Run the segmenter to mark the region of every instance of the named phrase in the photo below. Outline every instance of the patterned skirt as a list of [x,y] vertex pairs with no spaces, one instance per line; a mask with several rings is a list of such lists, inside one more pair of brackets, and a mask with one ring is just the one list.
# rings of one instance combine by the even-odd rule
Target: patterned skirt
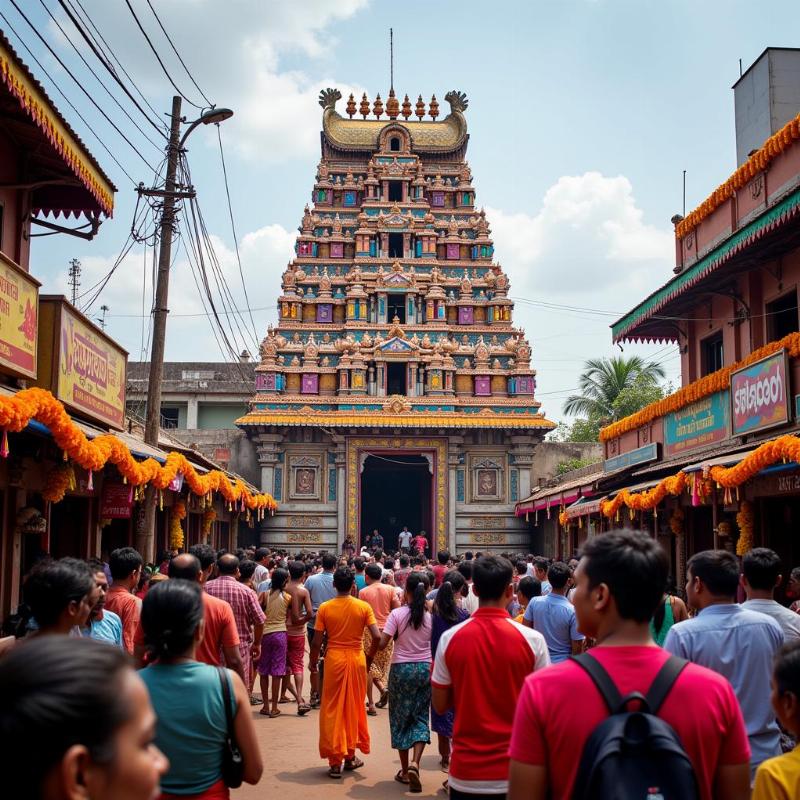
[[431,699],[430,662],[392,663],[389,678],[389,717],[392,749],[405,750],[412,748],[417,742],[430,743],[429,715]]
[[[393,646],[394,642],[390,641],[385,649],[377,651],[369,671],[369,677],[379,681],[386,687],[387,678],[393,652]],[[372,637],[368,629],[365,629],[363,639],[364,650],[365,654],[370,651],[372,644]]]

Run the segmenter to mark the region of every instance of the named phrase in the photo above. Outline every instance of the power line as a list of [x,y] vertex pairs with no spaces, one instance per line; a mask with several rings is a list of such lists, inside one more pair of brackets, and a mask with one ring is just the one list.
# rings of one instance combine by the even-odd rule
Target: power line
[[17,12],[32,30],[37,37],[90,101],[101,114],[133,150],[146,165],[152,170],[153,168],[137,147],[123,132],[94,99],[88,91],[47,42],[42,35],[20,8],[16,0],[9,0]]
[[[109,44],[95,24],[83,5],[80,0],[67,0],[71,5],[73,1],[80,9],[85,19],[104,46],[108,56],[115,62],[134,88],[139,96],[154,116],[161,126],[163,132],[168,130],[168,126],[161,118],[158,111],[153,107],[118,58]],[[96,39],[94,40],[100,50],[102,49]]]
[[235,225],[225,159],[219,123],[216,125],[218,138],[221,162],[228,208],[232,234],[234,242],[238,268],[243,290],[245,302],[247,307],[256,342],[258,341],[258,334],[253,317],[248,294],[241,260],[237,234]]
[[202,110],[202,106],[195,103],[187,98],[185,94],[180,90],[167,69],[158,52],[144,28],[131,3],[130,0],[125,0],[126,4],[138,27],[154,55],[165,75],[175,90],[191,105]]
[[176,56],[193,84],[210,108],[214,106],[197,83],[192,74],[189,70],[160,19],[150,0],[146,1],[153,15]]
[[37,66],[43,75],[47,77],[53,88],[62,98],[84,124],[89,131],[108,154],[109,156],[134,186],[136,182],[99,135],[59,86],[33,52],[21,37],[5,15],[0,10],[0,16],[9,30],[11,30],[28,55]]
[[[134,126],[151,145],[161,152],[163,148],[151,139],[119,101],[106,86],[68,35],[59,22],[47,6],[44,0],[38,0],[50,18],[90,72],[112,100]],[[76,21],[64,5],[63,0],[59,1],[78,30],[83,34]],[[84,34],[84,38],[100,60],[105,65],[101,55],[97,52],[89,39]],[[153,125],[157,132],[161,133],[157,126]],[[136,102],[128,92],[129,97]],[[148,117],[144,117],[152,124]]]

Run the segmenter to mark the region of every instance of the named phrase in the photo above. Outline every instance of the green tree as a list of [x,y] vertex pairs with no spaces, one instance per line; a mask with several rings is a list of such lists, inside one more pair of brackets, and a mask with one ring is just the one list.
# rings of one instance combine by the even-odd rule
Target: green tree
[[550,437],[552,441],[567,442],[597,442],[599,437],[599,432],[601,425],[600,420],[592,420],[580,418],[575,420],[570,424],[563,422],[553,431]]
[[665,376],[664,368],[655,362],[646,362],[640,356],[623,357],[625,356],[588,360],[579,378],[579,394],[569,396],[564,405],[564,413],[582,417],[589,421],[595,421],[603,425],[628,415],[664,395],[659,383]]

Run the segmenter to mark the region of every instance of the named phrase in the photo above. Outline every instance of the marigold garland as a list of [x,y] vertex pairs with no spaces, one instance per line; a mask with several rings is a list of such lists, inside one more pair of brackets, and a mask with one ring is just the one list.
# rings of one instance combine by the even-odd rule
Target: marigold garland
[[662,479],[654,488],[642,492],[632,493],[625,489],[620,490],[613,499],[602,501],[600,505],[600,513],[610,518],[617,514],[623,504],[632,510],[649,510],[655,508],[668,494],[678,495],[687,488],[692,492],[694,502],[700,497],[709,494],[714,483],[726,490],[724,499],[725,503],[733,501],[730,490],[739,487],[767,467],[780,461],[790,461],[800,463],[800,438],[787,434],[763,443],[732,467],[713,466],[708,470],[709,480],[699,472],[692,473],[691,477],[682,471]]
[[561,526],[565,528],[567,527],[569,520],[568,515],[566,511],[561,511],[558,518]]
[[13,432],[21,432],[31,420],[36,420],[49,428],[58,447],[62,449],[67,457],[88,471],[100,471],[109,463],[114,464],[127,482],[135,486],[150,484],[163,491],[181,472],[190,490],[196,495],[203,496],[214,490],[220,492],[227,502],[254,510],[276,510],[277,504],[270,494],[252,494],[240,478],[233,482],[219,469],[200,475],[182,453],[168,452],[164,466],[151,457],[138,463],[123,442],[114,434],[103,434],[90,441],[71,419],[61,403],[48,391],[38,388],[20,390],[13,396],[0,398],[0,428]]
[[669,521],[669,526],[672,533],[677,537],[683,535],[684,531],[684,512],[679,506],[674,509]]
[[743,556],[753,548],[753,532],[754,514],[751,502],[745,500],[741,503],[739,511],[736,518],[737,525],[740,531],[740,535],[736,545],[736,551],[737,555]]
[[183,547],[184,541],[184,534],[181,522],[186,516],[187,512],[185,502],[181,499],[176,499],[171,509],[170,516],[170,549],[179,550]]
[[787,123],[764,143],[762,147],[757,151],[722,184],[713,191],[703,202],[676,225],[675,232],[677,238],[681,239],[697,226],[737,191],[745,186],[757,175],[768,167],[772,160],[792,145],[795,140],[800,139],[800,114]]
[[74,488],[76,484],[75,480],[74,471],[71,465],[67,464],[63,464],[55,467],[48,472],[45,478],[44,486],[41,493],[44,500],[55,503],[60,502],[63,498],[68,490]]
[[655,419],[677,411],[690,404],[729,387],[731,373],[779,351],[785,348],[790,356],[794,358],[800,357],[800,333],[793,333],[777,341],[771,342],[755,351],[745,358],[691,383],[663,399],[647,406],[635,413],[601,429],[599,436],[600,441],[605,442],[650,423]]
[[216,518],[217,517],[216,512],[213,508],[209,508],[204,513],[202,523],[202,533],[204,536],[208,536],[211,530],[212,525]]

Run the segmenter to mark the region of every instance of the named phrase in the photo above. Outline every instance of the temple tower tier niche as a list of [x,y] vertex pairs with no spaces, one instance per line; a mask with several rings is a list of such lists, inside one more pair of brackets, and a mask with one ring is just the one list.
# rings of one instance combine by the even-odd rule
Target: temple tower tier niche
[[347,535],[359,543],[376,527],[391,548],[403,526],[427,532],[431,550],[528,550],[527,527],[513,516],[514,502],[530,493],[534,447],[554,425],[540,413],[530,345],[522,329],[514,327],[508,277],[496,260],[489,222],[477,202],[467,158],[466,94],[453,90],[444,95],[451,111],[441,120],[437,98],[400,101],[391,88],[387,101],[348,97],[344,117],[335,109],[342,96],[338,89],[324,89],[318,98],[322,109],[321,156],[311,194],[299,225],[294,257],[281,276],[277,326],[270,326],[261,344],[254,397],[239,424],[256,443],[262,468],[262,487],[281,503],[278,513],[264,524],[262,541],[292,550],[338,548]]

